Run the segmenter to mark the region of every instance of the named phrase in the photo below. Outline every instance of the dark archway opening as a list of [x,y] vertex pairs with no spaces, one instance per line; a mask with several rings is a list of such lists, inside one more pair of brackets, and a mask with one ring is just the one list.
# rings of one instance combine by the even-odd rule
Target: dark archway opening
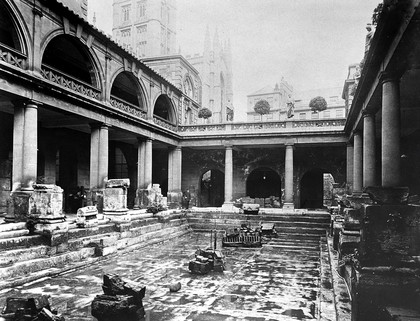
[[138,87],[130,75],[126,72],[121,72],[115,79],[112,86],[111,91],[111,95],[128,103],[141,108],[143,107],[141,100],[138,94]]
[[70,36],[64,35],[54,37],[48,45],[43,55],[42,64],[52,68],[74,78],[93,86],[97,87],[96,80],[94,73],[94,69],[86,52],[82,49],[80,44]]
[[246,184],[246,195],[252,198],[267,198],[271,196],[280,197],[281,195],[281,179],[277,172],[269,168],[257,168],[248,176]]
[[200,187],[200,202],[201,206],[206,207],[219,207],[223,205],[224,201],[224,174],[220,170],[216,170],[212,169],[207,171],[201,176]]
[[171,103],[169,99],[163,95],[161,95],[156,101],[154,109],[154,116],[157,116],[170,122],[174,122],[173,121],[171,113]]
[[22,52],[22,50],[17,31],[11,17],[8,9],[4,3],[0,1],[0,43],[9,47],[15,49],[20,52]]
[[301,208],[311,208],[315,209],[324,207],[326,202],[329,201],[332,196],[332,185],[334,181],[331,174],[321,169],[314,169],[305,173],[302,178],[300,184],[300,202]]
[[154,184],[159,184],[160,186],[162,195],[167,196],[168,188],[168,149],[153,149],[152,158],[152,162],[153,166],[152,171],[152,175],[153,179],[152,180]]

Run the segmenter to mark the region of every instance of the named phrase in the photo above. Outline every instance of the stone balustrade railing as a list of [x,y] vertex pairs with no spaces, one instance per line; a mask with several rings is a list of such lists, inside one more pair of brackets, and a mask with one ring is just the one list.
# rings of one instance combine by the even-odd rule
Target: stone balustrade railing
[[71,76],[64,74],[64,73],[44,64],[43,63],[41,70],[41,75],[46,79],[62,86],[66,88],[79,93],[86,96],[99,100],[101,95],[100,90],[88,84],[76,79]]
[[154,116],[153,118],[153,122],[158,125],[175,132],[177,131],[177,126],[162,118],[157,116]]
[[121,110],[133,115],[139,118],[146,119],[147,119],[147,113],[144,111],[140,109],[141,108],[130,103],[118,98],[114,96],[110,96],[110,104],[114,107]]
[[251,133],[292,132],[324,131],[335,131],[344,129],[345,119],[341,117],[341,119],[309,120],[295,120],[287,121],[269,122],[235,123],[211,124],[193,125],[179,126],[178,131],[188,135],[198,135],[202,134],[209,135],[213,134],[244,133]]
[[10,48],[4,45],[0,44],[0,61],[4,62],[22,69],[25,69],[27,57],[23,54],[19,52],[12,48]]

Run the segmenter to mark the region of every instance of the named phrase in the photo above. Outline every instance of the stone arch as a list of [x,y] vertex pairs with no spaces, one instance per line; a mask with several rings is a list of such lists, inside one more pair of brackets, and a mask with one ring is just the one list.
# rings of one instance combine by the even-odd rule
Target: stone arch
[[279,174],[274,170],[268,167],[258,167],[253,170],[248,176],[246,182],[246,195],[252,198],[267,198],[272,196],[281,198],[281,178]]
[[220,170],[216,168],[210,168],[201,173],[200,178],[199,185],[200,189],[199,194],[199,200],[200,206],[205,207],[220,207],[224,202],[224,173]]
[[[325,202],[332,197],[332,186],[331,184],[335,181],[330,171],[326,170],[322,168],[314,168],[307,171],[301,176],[299,185],[300,189],[300,208],[321,208],[325,207]],[[332,177],[332,182],[326,182],[329,180],[328,177]],[[331,193],[331,196],[327,195]]]
[[114,75],[110,83],[112,84],[109,90],[109,97],[115,97],[124,101],[139,108],[144,111],[147,111],[147,101],[143,84],[139,80],[132,72],[119,69]]
[[0,2],[0,43],[21,53],[27,56],[28,59],[31,59],[31,46],[29,46],[30,38],[25,21],[21,16],[20,11],[16,7],[16,5],[12,2],[14,1],[7,0]]
[[153,109],[153,116],[157,116],[173,124],[177,124],[177,114],[173,103],[169,97],[165,94],[160,94],[155,101]]
[[82,40],[72,35],[64,34],[62,30],[56,30],[48,35],[43,41],[41,48],[41,64],[51,67],[91,86],[102,90],[102,78],[103,72],[97,56],[86,45]]

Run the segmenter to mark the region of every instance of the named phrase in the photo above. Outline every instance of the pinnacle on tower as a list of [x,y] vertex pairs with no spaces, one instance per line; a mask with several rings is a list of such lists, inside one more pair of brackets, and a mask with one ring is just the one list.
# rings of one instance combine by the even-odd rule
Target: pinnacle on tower
[[204,56],[206,56],[210,55],[211,48],[211,44],[210,35],[209,27],[207,24],[206,31],[204,42]]
[[216,28],[213,40],[213,49],[214,53],[220,53],[220,44],[218,32],[218,29]]

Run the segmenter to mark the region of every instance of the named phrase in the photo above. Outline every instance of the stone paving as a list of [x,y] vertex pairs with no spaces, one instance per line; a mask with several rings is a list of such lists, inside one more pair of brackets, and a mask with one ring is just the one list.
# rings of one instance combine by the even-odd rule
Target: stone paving
[[[143,301],[146,312],[146,320],[160,321],[205,320],[268,320],[297,320],[320,319],[321,293],[330,290],[322,288],[319,250],[289,251],[277,246],[274,239],[260,248],[253,249],[235,248],[224,248],[228,269],[223,273],[212,272],[203,276],[189,274],[188,263],[197,247],[206,248],[210,243],[209,233],[191,233],[173,241],[155,245],[98,262],[84,269],[30,283],[11,289],[5,289],[0,292],[0,307],[4,306],[7,297],[39,293],[51,295],[52,307],[59,310],[67,320],[97,320],[91,316],[90,305],[95,296],[102,293],[102,274],[107,273],[114,273],[146,285],[146,296]],[[183,287],[178,293],[169,293],[168,284],[180,281]]]

